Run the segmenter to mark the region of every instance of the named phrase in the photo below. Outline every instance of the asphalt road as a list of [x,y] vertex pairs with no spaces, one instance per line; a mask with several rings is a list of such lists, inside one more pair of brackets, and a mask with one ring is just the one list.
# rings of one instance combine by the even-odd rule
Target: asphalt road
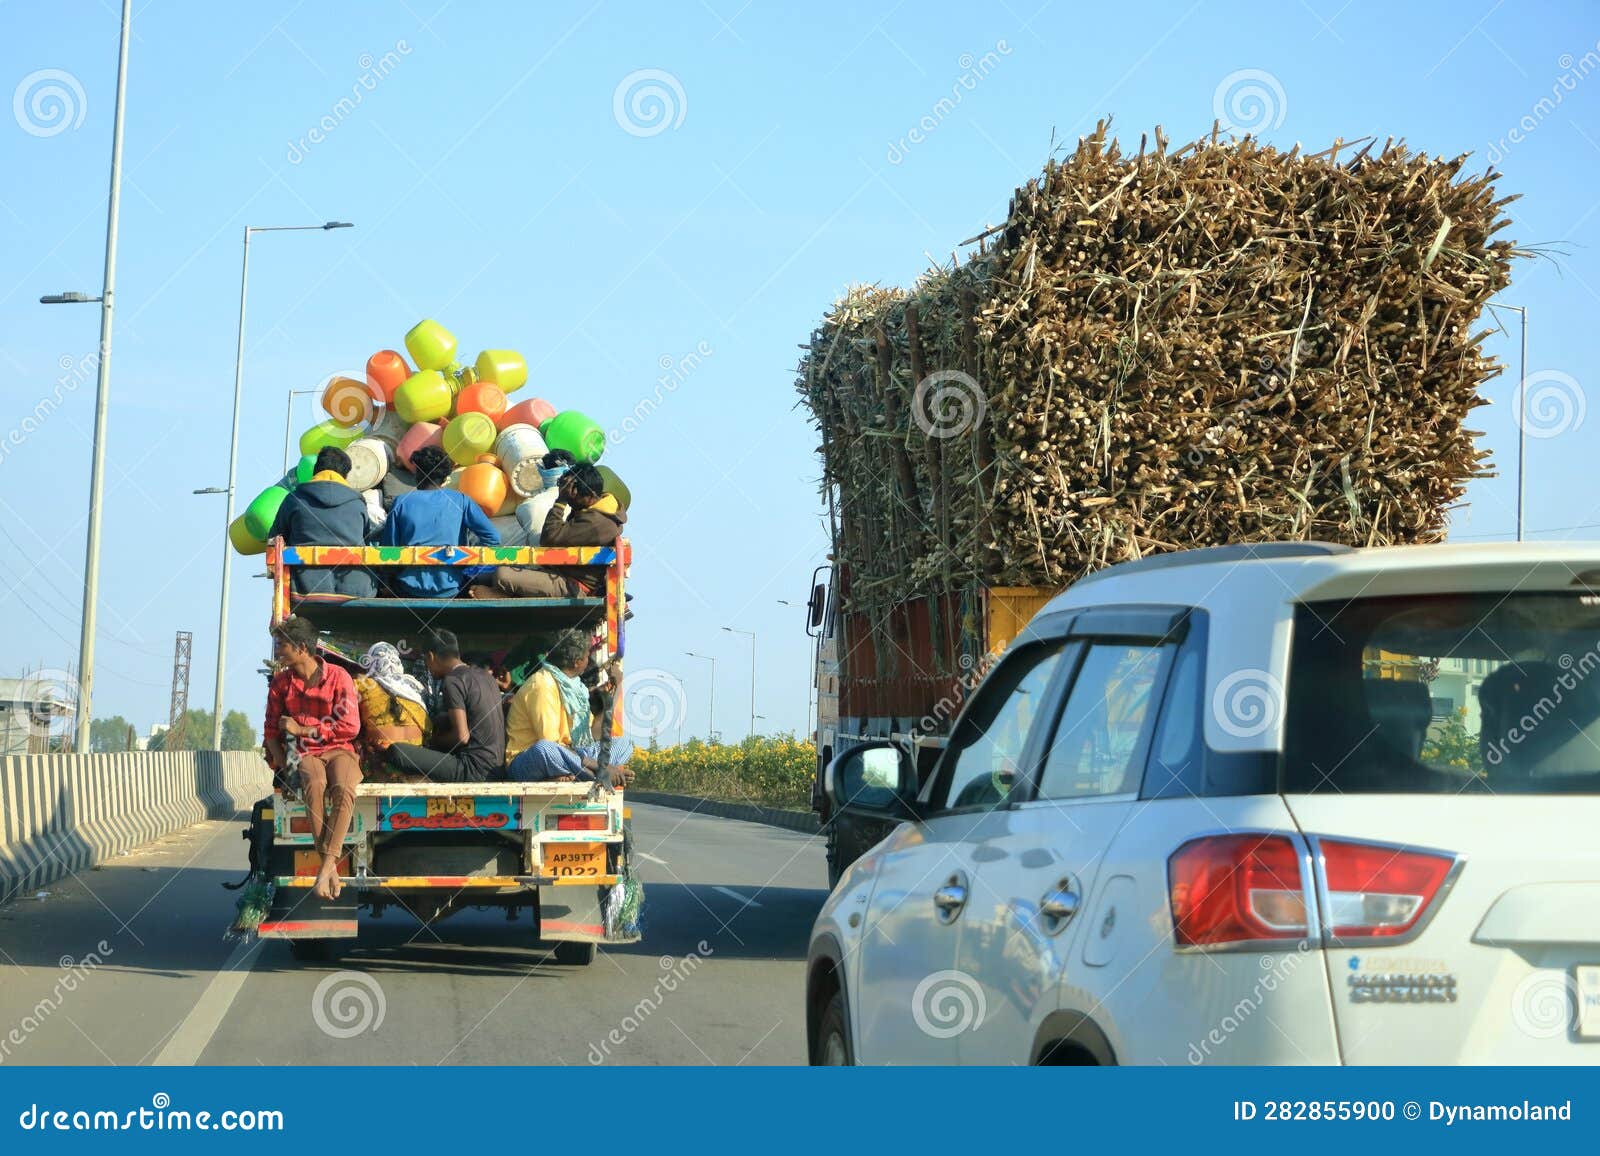
[[7,1064],[782,1064],[805,1063],[802,962],[810,925],[827,892],[821,840],[776,828],[632,804],[636,849],[646,890],[644,939],[636,945],[605,950],[589,968],[560,966],[533,942],[529,921],[507,922],[501,912],[467,912],[428,930],[407,917],[363,918],[359,944],[330,964],[297,964],[282,941],[237,946],[220,938],[232,915],[232,895],[218,885],[244,874],[240,822],[204,822],[0,909],[0,1066]]

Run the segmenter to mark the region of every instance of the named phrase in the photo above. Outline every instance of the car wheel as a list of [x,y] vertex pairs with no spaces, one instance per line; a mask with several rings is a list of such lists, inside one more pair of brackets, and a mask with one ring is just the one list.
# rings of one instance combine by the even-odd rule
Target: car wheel
[[830,998],[822,1014],[819,1024],[814,1059],[814,1066],[854,1066],[854,1061],[847,1028],[843,991],[836,991]]
[[570,966],[587,966],[593,962],[597,954],[597,945],[591,942],[560,941],[554,945],[554,959],[558,964]]
[[291,956],[296,961],[306,963],[330,961],[333,957],[332,940],[319,938],[289,940],[289,948]]

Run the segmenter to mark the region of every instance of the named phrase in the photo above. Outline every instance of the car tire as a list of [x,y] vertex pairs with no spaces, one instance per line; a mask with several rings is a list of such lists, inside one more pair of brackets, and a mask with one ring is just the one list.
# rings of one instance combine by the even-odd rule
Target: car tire
[[327,962],[333,958],[334,954],[331,940],[323,938],[312,938],[310,939],[292,939],[288,941],[291,957],[299,963]]
[[813,1060],[813,1066],[854,1066],[854,1059],[849,1036],[844,996],[843,991],[835,991],[824,1008],[818,1024],[816,1044]]
[[554,944],[554,958],[556,963],[566,966],[588,966],[595,960],[597,953],[597,945],[591,942],[561,941]]

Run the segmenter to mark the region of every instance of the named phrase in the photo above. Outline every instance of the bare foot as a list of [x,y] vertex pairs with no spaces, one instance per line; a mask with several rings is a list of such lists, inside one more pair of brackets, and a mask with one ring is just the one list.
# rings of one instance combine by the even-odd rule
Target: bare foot
[[326,900],[336,899],[342,887],[337,875],[337,861],[331,858],[324,860],[313,888],[313,893],[316,897]]

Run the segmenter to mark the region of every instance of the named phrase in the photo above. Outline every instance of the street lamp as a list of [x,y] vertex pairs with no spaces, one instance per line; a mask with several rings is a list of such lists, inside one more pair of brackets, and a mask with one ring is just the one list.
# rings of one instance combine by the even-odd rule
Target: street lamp
[[233,402],[228,475],[226,488],[223,545],[223,566],[220,598],[214,707],[213,748],[221,749],[227,625],[232,547],[227,531],[233,520],[240,413],[242,396],[242,365],[244,349],[249,250],[251,234],[260,232],[328,230],[352,227],[350,222],[329,221],[319,225],[277,226],[246,226],[243,231],[243,250],[234,396]]
[[722,626],[723,631],[744,635],[750,639],[751,653],[750,721],[748,735],[754,738],[755,730],[755,721],[757,717],[755,708],[756,688],[756,636],[755,632],[736,629],[728,626]]
[[97,383],[79,658],[74,751],[87,752],[90,748],[91,710],[98,587],[103,479],[119,215],[126,80],[132,0],[122,0],[119,44],[102,292],[98,297],[72,292],[40,297],[42,304],[100,303],[101,311]]
[[707,661],[711,664],[711,672],[708,717],[708,742],[715,742],[714,702],[716,679],[716,658],[694,652],[684,652],[687,656]]
[[283,464],[286,472],[289,468],[289,459],[293,420],[293,402],[296,397],[318,393],[316,389],[295,390],[291,388],[287,394],[285,435]]
[[1516,523],[1516,540],[1520,542],[1524,537],[1524,525],[1526,414],[1528,316],[1527,307],[1495,304],[1491,302],[1487,307],[1520,314],[1520,367],[1516,421],[1518,428]]

